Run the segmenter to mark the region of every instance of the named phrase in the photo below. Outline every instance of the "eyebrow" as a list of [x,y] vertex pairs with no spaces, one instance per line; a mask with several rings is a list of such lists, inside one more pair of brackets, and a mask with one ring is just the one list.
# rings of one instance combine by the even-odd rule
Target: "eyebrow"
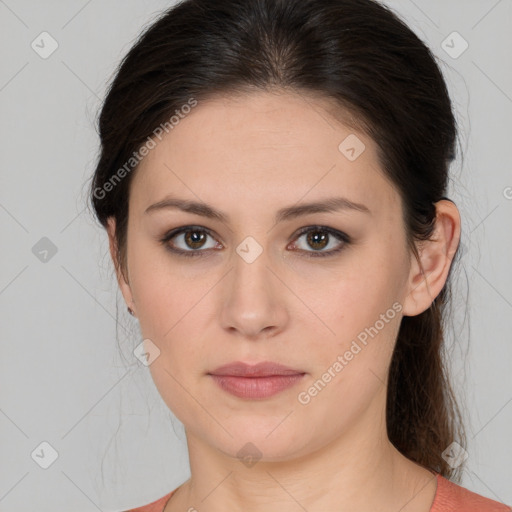
[[[344,197],[331,197],[324,200],[286,207],[279,210],[276,214],[274,221],[276,223],[296,218],[305,215],[315,213],[333,212],[343,210],[352,210],[361,212],[372,215],[368,207],[362,204],[354,202]],[[203,202],[191,201],[168,196],[162,200],[148,207],[145,211],[145,213],[168,209],[178,209],[183,211],[223,222],[228,224],[230,219],[228,215]]]

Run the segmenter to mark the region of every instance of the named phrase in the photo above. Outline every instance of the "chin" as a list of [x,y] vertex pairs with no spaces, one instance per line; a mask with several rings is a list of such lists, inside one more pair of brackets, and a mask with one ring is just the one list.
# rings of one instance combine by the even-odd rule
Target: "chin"
[[282,462],[305,455],[311,450],[313,441],[306,431],[302,432],[297,431],[291,423],[286,420],[282,422],[284,415],[278,422],[274,418],[264,420],[259,425],[256,419],[246,423],[239,421],[235,424],[229,422],[225,423],[225,428],[231,434],[232,438],[222,430],[217,437],[212,438],[210,430],[203,438],[207,443],[215,447],[229,457],[238,459],[248,467],[258,461],[263,462]]

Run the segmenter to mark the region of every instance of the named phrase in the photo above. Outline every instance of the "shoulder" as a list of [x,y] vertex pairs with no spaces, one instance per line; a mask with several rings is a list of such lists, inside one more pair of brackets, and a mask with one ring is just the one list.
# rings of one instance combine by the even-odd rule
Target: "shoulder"
[[482,496],[458,485],[450,481],[437,473],[437,490],[433,504],[430,512],[511,512],[512,508],[504,504]]
[[164,509],[168,501],[172,495],[176,491],[172,491],[164,496],[155,501],[154,501],[149,504],[136,508],[125,511],[126,512],[163,512]]

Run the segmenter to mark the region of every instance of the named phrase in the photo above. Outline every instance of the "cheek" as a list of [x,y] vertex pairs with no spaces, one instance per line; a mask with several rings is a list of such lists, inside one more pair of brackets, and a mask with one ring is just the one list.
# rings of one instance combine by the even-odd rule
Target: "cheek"
[[[401,319],[401,289],[403,281],[403,267],[399,263],[401,256],[382,249],[375,254],[371,251],[362,251],[347,264],[335,272],[331,272],[323,287],[310,289],[308,302],[328,329],[323,328],[322,343],[314,343],[309,350],[317,354],[314,364],[315,376],[323,381],[329,379],[329,375],[322,377],[327,371],[337,376],[331,379],[334,385],[330,387],[345,396],[349,389],[350,400],[362,393],[367,385],[374,389],[380,385],[379,380],[385,381]],[[315,339],[309,327],[310,339]],[[320,278],[316,283],[323,283]]]
[[[331,330],[331,337],[343,340],[355,336],[361,331],[371,326],[400,299],[404,280],[403,266],[397,263],[399,257],[383,253],[377,254],[360,252],[347,262],[328,274],[313,273],[315,279],[309,278],[316,283],[316,287],[309,287],[304,291],[304,295],[316,309],[320,317]],[[393,319],[397,310],[396,306],[387,317]]]
[[194,279],[182,272],[184,265],[177,262],[161,248],[144,248],[141,246],[133,253],[130,268],[131,287],[137,310],[142,339],[150,339],[160,350],[159,358],[150,366],[156,383],[162,382],[165,388],[172,387],[172,394],[179,394],[182,390],[172,377],[183,383],[192,378],[201,371],[208,361],[201,349],[206,324],[214,317],[208,291],[214,287],[218,279],[214,274],[199,271]]
[[356,309],[352,309],[338,319],[336,341],[329,343],[326,336],[320,352],[318,343],[310,349],[315,351],[312,367],[311,375],[301,388],[302,394],[298,397],[301,404],[305,404],[305,411],[316,411],[317,416],[331,422],[334,414],[338,419],[333,423],[342,424],[348,422],[362,414],[376,396],[383,392],[386,382],[400,320],[400,303],[396,303],[383,308],[367,303],[363,313]]
[[179,327],[180,323],[187,322],[187,311],[195,315],[193,305],[200,300],[199,290],[196,291],[197,285],[181,273],[183,266],[162,247],[155,243],[143,240],[132,244],[132,251],[129,255],[130,285],[137,310],[142,333],[146,337],[159,339],[163,341],[173,335],[173,330]]

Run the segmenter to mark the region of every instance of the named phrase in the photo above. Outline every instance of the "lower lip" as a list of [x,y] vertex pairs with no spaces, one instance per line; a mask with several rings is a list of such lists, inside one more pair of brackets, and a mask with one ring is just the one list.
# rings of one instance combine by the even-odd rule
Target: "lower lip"
[[297,374],[281,376],[255,377],[244,377],[234,376],[210,375],[214,381],[224,390],[239,398],[256,399],[268,398],[282,391],[295,385],[303,378],[304,374]]

